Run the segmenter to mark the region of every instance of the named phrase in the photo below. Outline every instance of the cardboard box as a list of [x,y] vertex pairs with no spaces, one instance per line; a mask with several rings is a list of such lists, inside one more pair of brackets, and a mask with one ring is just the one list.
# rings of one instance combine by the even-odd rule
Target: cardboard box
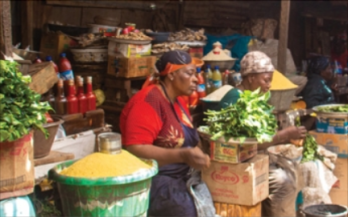
[[48,55],[52,56],[53,61],[57,63],[58,63],[59,59],[59,55],[63,52],[66,52],[70,48],[78,45],[77,41],[62,33],[55,33],[49,32],[51,33],[46,33],[42,35],[40,49],[44,56]]
[[338,157],[343,158],[348,158],[348,135],[340,134],[320,133],[319,133],[315,131],[310,131],[309,133],[314,136],[318,144],[322,145],[327,149],[339,155],[338,156]]
[[342,134],[348,134],[348,116],[345,118],[334,118],[322,116],[318,116],[316,122],[316,131],[322,133]]
[[223,142],[225,141],[220,139],[220,140],[210,142],[210,154],[211,159],[215,161],[229,163],[235,164],[243,162],[253,157],[257,154],[257,143],[251,144],[242,144],[238,142],[234,141],[233,143],[231,139],[229,142]]
[[58,82],[58,80],[59,80],[53,65],[51,62],[42,62],[44,63],[39,63],[30,65],[28,74],[31,76],[31,80],[32,80],[29,86],[31,89],[40,94],[44,94],[45,93],[54,86],[54,84]]
[[218,202],[252,206],[262,201],[268,197],[269,193],[269,159],[268,155],[263,155],[259,154],[245,163],[237,164],[222,163],[213,161],[208,169],[202,171],[202,178],[207,185],[212,195],[213,201]]
[[108,50],[109,54],[112,55],[119,57],[139,57],[151,55],[151,50],[152,46],[151,44],[143,45],[117,43],[112,41],[109,41]]
[[335,163],[335,168],[333,172],[335,176],[336,176],[338,180],[332,187],[333,189],[342,190],[348,191],[348,158],[337,158],[336,162]]
[[8,198],[22,196],[27,195],[33,192],[34,188],[34,172],[33,149],[33,138],[32,133],[26,135],[19,139],[13,142],[1,142],[0,145],[0,200]]
[[152,56],[144,57],[135,58],[137,57],[125,58],[119,58],[111,56],[109,56],[108,61],[108,74],[117,76],[118,77],[132,78],[135,77],[143,77],[147,76],[151,74],[154,68],[156,60],[156,57]]
[[344,206],[348,206],[348,190],[344,190],[334,189],[334,188],[330,191],[329,195],[331,199],[333,204],[343,205]]

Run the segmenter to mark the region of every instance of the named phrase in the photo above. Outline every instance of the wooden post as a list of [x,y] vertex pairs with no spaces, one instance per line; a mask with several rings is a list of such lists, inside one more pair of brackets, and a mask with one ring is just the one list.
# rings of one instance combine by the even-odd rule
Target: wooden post
[[30,46],[30,49],[33,49],[33,15],[34,11],[33,6],[33,1],[22,1],[22,11],[24,11],[22,18],[22,47],[23,49],[27,47],[28,46]]
[[1,1],[0,2],[0,46],[1,52],[2,52],[7,56],[12,57],[12,41],[11,22],[11,4],[9,0],[3,0]]
[[281,0],[281,10],[279,26],[279,36],[278,55],[278,64],[277,69],[282,73],[286,73],[286,58],[288,39],[288,28],[289,24],[290,6],[290,0]]

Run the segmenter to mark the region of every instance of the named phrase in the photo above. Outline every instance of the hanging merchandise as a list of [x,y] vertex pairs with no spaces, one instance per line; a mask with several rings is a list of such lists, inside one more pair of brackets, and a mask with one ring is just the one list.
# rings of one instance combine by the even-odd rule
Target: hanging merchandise
[[200,99],[201,98],[202,98],[206,96],[206,88],[204,79],[201,72],[201,68],[198,67],[196,71],[197,71],[197,76],[198,80],[197,91]]

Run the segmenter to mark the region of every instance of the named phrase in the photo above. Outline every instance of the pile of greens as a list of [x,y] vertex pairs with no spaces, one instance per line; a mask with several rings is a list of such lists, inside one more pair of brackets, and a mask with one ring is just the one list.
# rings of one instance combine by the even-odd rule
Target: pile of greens
[[324,106],[317,109],[320,112],[348,112],[348,103],[347,105],[333,106]]
[[207,122],[212,141],[224,136],[226,142],[231,138],[238,139],[243,142],[247,138],[255,138],[260,143],[272,141],[277,129],[277,121],[275,117],[272,113],[274,107],[268,104],[268,101],[270,97],[270,92],[263,94],[261,94],[259,89],[253,92],[247,90],[240,94],[240,97],[236,103],[228,106],[220,111],[213,111],[209,110],[205,113],[208,117],[204,120]]
[[29,133],[32,127],[42,130],[48,137],[46,130],[41,125],[46,122],[44,114],[52,109],[47,102],[40,102],[41,95],[36,93],[27,86],[31,81],[30,76],[23,76],[18,70],[17,63],[13,62],[0,60],[0,142],[9,141],[14,141]]

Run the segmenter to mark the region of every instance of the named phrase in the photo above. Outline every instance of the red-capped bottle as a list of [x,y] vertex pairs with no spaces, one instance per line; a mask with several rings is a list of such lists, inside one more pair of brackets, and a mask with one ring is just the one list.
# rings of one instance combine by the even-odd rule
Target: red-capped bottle
[[57,94],[55,100],[55,108],[56,114],[60,115],[64,115],[67,114],[67,100],[64,93],[64,86],[62,78],[61,80],[60,78],[57,84]]
[[76,96],[76,92],[74,80],[69,80],[69,94],[67,98],[67,113],[70,114],[74,114],[79,112],[78,109],[78,100]]
[[94,93],[93,94],[92,82],[92,78],[93,77],[89,76],[87,78],[86,84],[87,82],[86,87],[87,91],[86,89],[87,106],[87,111],[95,110],[96,108],[96,97]]
[[87,99],[84,92],[83,78],[81,77],[79,77],[77,81],[77,86],[78,90],[77,94],[78,104],[79,112],[84,114],[87,110]]

